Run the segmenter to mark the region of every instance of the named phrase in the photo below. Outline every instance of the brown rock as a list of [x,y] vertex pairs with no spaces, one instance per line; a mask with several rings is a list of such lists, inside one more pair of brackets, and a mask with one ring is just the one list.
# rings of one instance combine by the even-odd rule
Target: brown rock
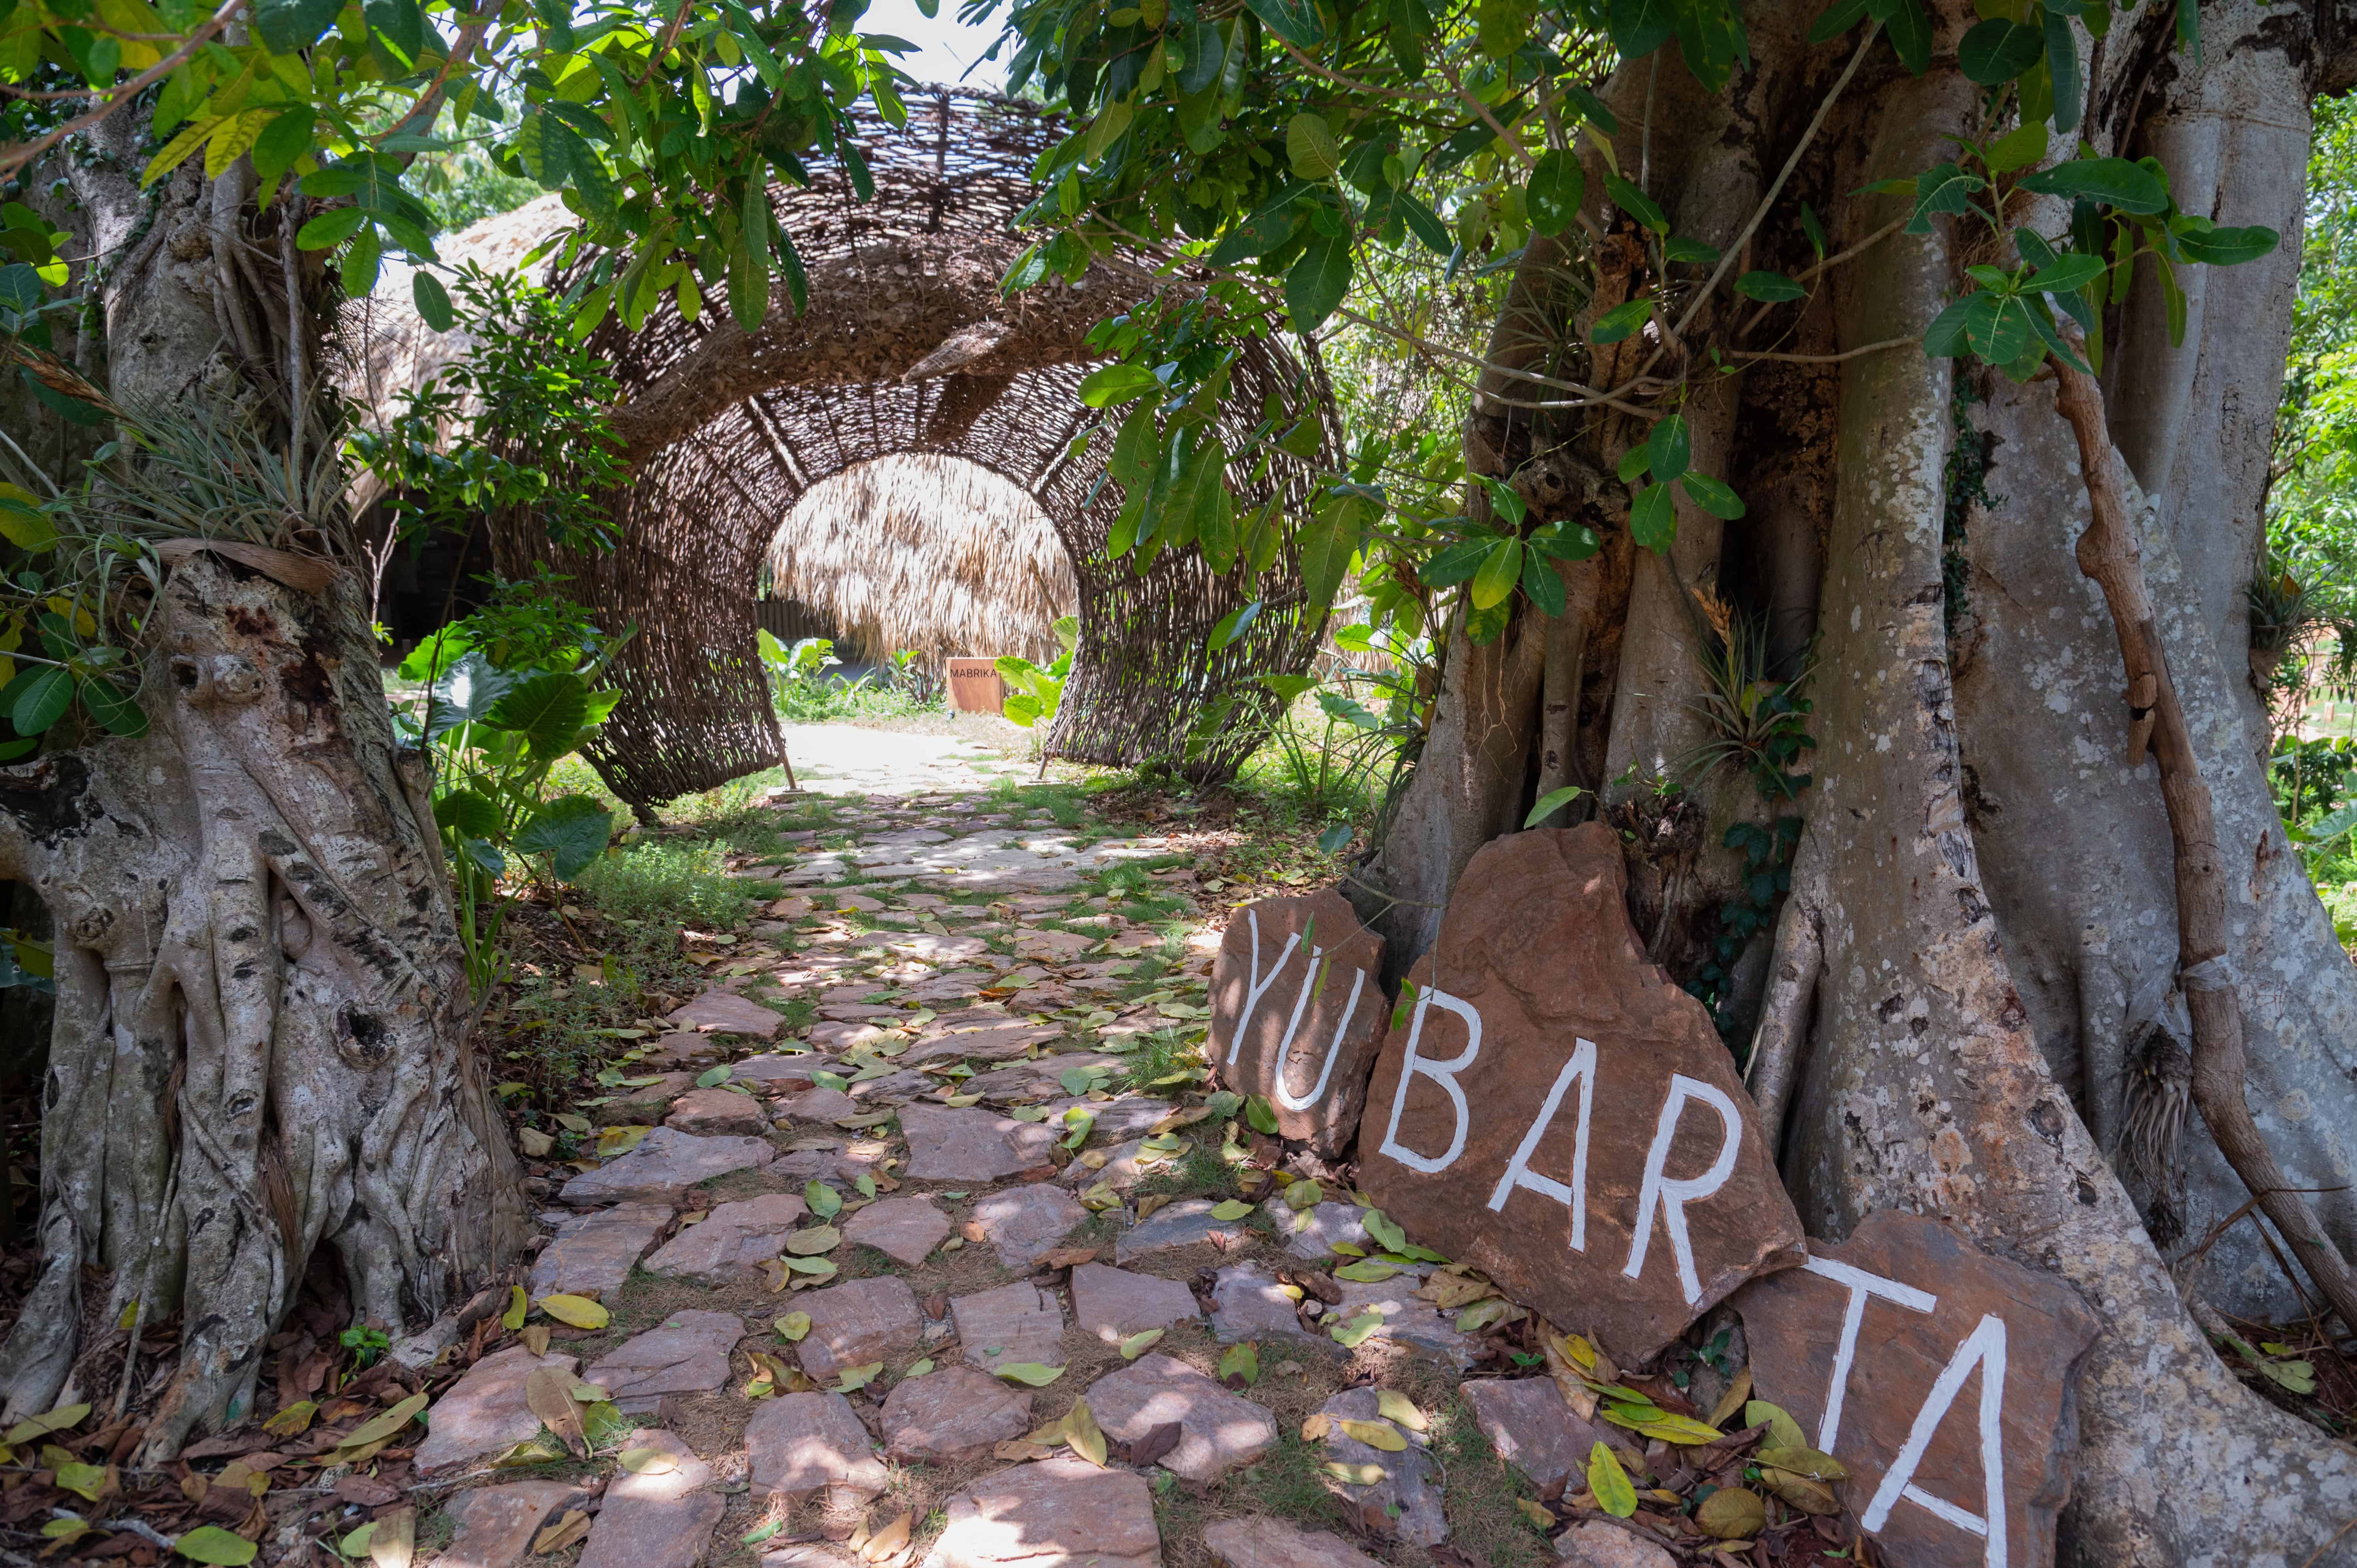
[[1571,1491],[1585,1489],[1587,1466],[1596,1443],[1603,1440],[1617,1450],[1632,1442],[1618,1432],[1591,1424],[1574,1412],[1551,1380],[1537,1378],[1518,1380],[1473,1380],[1461,1384],[1460,1393],[1474,1412],[1476,1423],[1502,1460],[1517,1467],[1544,1491],[1551,1491],[1560,1483],[1567,1483]]
[[669,1015],[666,1021],[677,1027],[717,1034],[745,1035],[764,1039],[773,1038],[784,1022],[782,1015],[731,992],[715,990],[705,993]]
[[840,1118],[859,1114],[863,1107],[846,1091],[813,1084],[784,1100],[781,1107],[786,1117],[793,1121],[816,1124],[829,1124]]
[[1386,942],[1361,924],[1348,901],[1331,888],[1300,897],[1265,899],[1247,906],[1230,919],[1218,955],[1211,989],[1212,1063],[1221,1080],[1240,1093],[1266,1095],[1284,1137],[1308,1141],[1322,1153],[1336,1154],[1356,1134],[1368,1081],[1384,1041],[1391,1007],[1379,982]]
[[779,1255],[790,1232],[807,1211],[802,1197],[790,1194],[766,1194],[715,1207],[704,1220],[686,1229],[645,1262],[647,1272],[660,1276],[694,1279],[718,1284],[740,1283],[748,1271]]
[[651,1409],[662,1394],[700,1392],[718,1388],[728,1379],[730,1351],[746,1332],[742,1321],[730,1313],[685,1310],[672,1315],[655,1328],[635,1336],[608,1352],[585,1373],[586,1380],[607,1390],[613,1402],[626,1408]]
[[727,1135],[759,1135],[768,1126],[760,1101],[749,1096],[723,1088],[692,1089],[673,1101],[663,1124],[691,1133]]
[[[713,1036],[691,1031],[679,1031],[660,1036],[652,1044],[642,1061],[647,1067],[667,1069],[709,1060],[721,1053],[722,1043]],[[694,1074],[687,1075],[691,1086]]]
[[1446,1541],[1448,1532],[1443,1504],[1441,1467],[1428,1452],[1429,1438],[1404,1426],[1396,1428],[1407,1445],[1397,1453],[1378,1448],[1352,1437],[1338,1424],[1349,1420],[1383,1424],[1381,1391],[1370,1386],[1344,1390],[1323,1403],[1319,1412],[1337,1424],[1321,1442],[1322,1459],[1360,1472],[1371,1466],[1382,1477],[1371,1486],[1342,1485],[1341,1496],[1360,1508],[1362,1518],[1369,1504],[1383,1513],[1392,1532],[1407,1543],[1430,1548]]
[[[1835,1455],[1850,1471],[1841,1493],[1897,1568],[1981,1562],[1986,1544],[1953,1518],[1987,1519],[1989,1462],[2000,1470],[2007,1561],[2017,1568],[2045,1568],[2054,1561],[2056,1514],[2067,1498],[2077,1370],[2097,1331],[2097,1321],[2075,1291],[2060,1279],[1985,1253],[1953,1228],[1931,1219],[1885,1209],[1867,1216],[1847,1242],[1798,1269],[1755,1283],[1734,1299],[1749,1339],[1759,1397],[1787,1409],[1813,1445]],[[1985,1454],[1983,1430],[1994,1415],[1994,1438]],[[2002,1365],[2002,1387],[1993,1386],[1989,1369]]]
[[1104,1342],[1116,1344],[1132,1335],[1200,1318],[1200,1311],[1192,1292],[1179,1282],[1089,1262],[1074,1267],[1070,1283],[1073,1312],[1080,1328]]
[[1676,1568],[1677,1559],[1663,1546],[1641,1537],[1634,1527],[1609,1520],[1590,1519],[1574,1525],[1556,1541],[1560,1568]]
[[937,1568],[1159,1568],[1159,1541],[1149,1485],[1142,1477],[1118,1469],[1101,1469],[1080,1457],[1062,1455],[985,1477],[944,1503],[945,1526],[928,1562]]
[[1030,1431],[1031,1394],[970,1367],[952,1366],[899,1382],[884,1405],[882,1435],[888,1455],[899,1461],[953,1462],[972,1456],[980,1449]]
[[907,1176],[920,1181],[982,1182],[1010,1177],[1046,1162],[1059,1133],[1048,1124],[1018,1122],[977,1106],[952,1108],[910,1104],[901,1112],[900,1123],[910,1151]]
[[1056,1296],[1025,1281],[956,1298],[951,1305],[965,1360],[988,1371],[1000,1366],[1029,1363],[1061,1364],[1062,1316]]
[[420,1476],[495,1454],[538,1434],[542,1423],[526,1403],[524,1386],[527,1375],[536,1367],[548,1366],[570,1374],[579,1366],[576,1358],[560,1354],[537,1359],[520,1344],[481,1359],[434,1403],[429,1434],[414,1455],[414,1466]]
[[631,1152],[567,1181],[558,1196],[563,1202],[575,1208],[590,1208],[619,1201],[679,1202],[694,1185],[737,1170],[766,1166],[775,1156],[775,1149],[763,1139],[752,1137],[702,1137],[668,1128],[657,1128],[647,1133]]
[[920,1344],[924,1326],[914,1294],[905,1281],[898,1275],[884,1275],[832,1285],[804,1294],[796,1304],[811,1316],[813,1326],[798,1348],[802,1368],[814,1378],[830,1381],[846,1368],[886,1359]]
[[1372,1080],[1359,1143],[1362,1187],[1408,1236],[1484,1270],[1512,1299],[1597,1335],[1618,1359],[1646,1360],[1748,1278],[1799,1261],[1803,1233],[1751,1103],[1702,1004],[1668,982],[1645,958],[1626,913],[1620,844],[1610,828],[1592,822],[1571,830],[1534,830],[1491,842],[1475,855],[1454,891],[1435,951],[1447,958],[1442,986],[1430,953],[1409,973],[1415,998],[1407,1025],[1388,1036]]
[[637,1262],[673,1220],[675,1211],[667,1204],[625,1204],[567,1221],[534,1262],[528,1292],[534,1298],[553,1294],[582,1294],[598,1297],[621,1288]]
[[[662,1073],[656,1083],[624,1088],[604,1105],[597,1107],[592,1120],[599,1126],[651,1124],[661,1120],[672,1101],[694,1087],[694,1075],[683,1071]],[[704,1036],[683,1036],[699,1040]]]
[[980,1199],[974,1211],[986,1239],[994,1245],[1002,1265],[1011,1270],[1026,1269],[1055,1249],[1065,1235],[1089,1219],[1090,1211],[1051,1183],[1033,1183],[1011,1187]]
[[668,1432],[641,1431],[628,1440],[630,1448],[651,1447],[673,1455],[676,1466],[665,1472],[619,1472],[607,1487],[592,1530],[575,1568],[693,1568],[704,1559],[714,1529],[726,1509],[726,1497],[705,1489],[713,1479],[712,1470],[682,1440]]
[[1225,1568],[1380,1568],[1379,1561],[1354,1548],[1331,1532],[1305,1530],[1275,1517],[1258,1516],[1221,1520],[1203,1530],[1203,1544]]
[[1147,1354],[1128,1367],[1102,1377],[1088,1389],[1086,1397],[1098,1425],[1110,1437],[1135,1444],[1156,1428],[1176,1422],[1180,1427],[1179,1444],[1158,1462],[1183,1479],[1207,1483],[1257,1458],[1275,1444],[1280,1434],[1268,1409],[1232,1392],[1198,1369],[1166,1355]]
[[579,1506],[590,1494],[587,1487],[554,1480],[533,1480],[460,1492],[445,1502],[444,1512],[457,1523],[456,1534],[436,1560],[437,1568],[514,1568],[528,1557],[533,1538],[544,1522],[562,1509]]
[[875,1457],[871,1437],[846,1399],[839,1393],[817,1391],[790,1394],[759,1403],[744,1431],[755,1489],[799,1498],[827,1487],[839,1486],[864,1498],[885,1491],[889,1480],[882,1464]]
[[845,1240],[876,1249],[908,1267],[919,1267],[952,1230],[952,1222],[923,1195],[882,1199],[866,1205],[842,1225]]

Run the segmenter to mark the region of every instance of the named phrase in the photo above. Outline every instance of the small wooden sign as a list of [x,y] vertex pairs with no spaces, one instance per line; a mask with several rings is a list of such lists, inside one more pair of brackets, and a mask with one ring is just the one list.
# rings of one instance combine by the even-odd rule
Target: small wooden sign
[[995,660],[987,658],[952,658],[948,660],[948,679],[952,708],[956,712],[1002,714],[1006,685],[996,669]]

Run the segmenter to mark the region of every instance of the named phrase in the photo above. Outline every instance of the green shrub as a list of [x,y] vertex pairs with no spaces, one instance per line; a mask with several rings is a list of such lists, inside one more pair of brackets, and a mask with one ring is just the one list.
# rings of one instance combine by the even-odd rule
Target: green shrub
[[755,897],[725,873],[720,844],[646,843],[630,845],[597,859],[576,881],[581,890],[608,915],[624,918],[661,918],[725,929],[743,920]]

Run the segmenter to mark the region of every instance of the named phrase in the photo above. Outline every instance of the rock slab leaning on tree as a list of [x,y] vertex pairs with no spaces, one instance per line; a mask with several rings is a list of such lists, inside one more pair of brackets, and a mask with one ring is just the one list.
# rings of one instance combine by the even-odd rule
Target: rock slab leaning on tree
[[1329,887],[1307,896],[1263,899],[1238,911],[1226,929],[1212,976],[1211,1043],[1218,1079],[1241,1094],[1265,1096],[1283,1137],[1305,1141],[1329,1155],[1341,1152],[1358,1125],[1370,1073],[1383,1045],[1390,1007],[1380,983],[1386,941],[1362,925],[1346,899]]
[[1592,822],[1571,830],[1535,830],[1492,841],[1473,857],[1448,904],[1436,947],[1415,965],[1372,1080],[1359,1139],[1364,1188],[1409,1237],[1486,1271],[1508,1295],[1563,1326],[1598,1335],[1617,1359],[1647,1360],[1748,1278],[1802,1261],[1803,1230],[1751,1103],[1704,1007],[1646,959],[1627,915],[1621,847],[1611,829]]

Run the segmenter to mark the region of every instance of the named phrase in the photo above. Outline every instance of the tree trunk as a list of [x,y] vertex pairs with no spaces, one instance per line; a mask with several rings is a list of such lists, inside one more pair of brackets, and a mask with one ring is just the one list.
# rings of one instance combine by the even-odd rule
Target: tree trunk
[[[36,888],[56,922],[58,999],[44,1088],[39,1278],[0,1355],[6,1420],[92,1395],[150,1412],[140,1452],[147,1464],[251,1412],[264,1350],[321,1247],[340,1265],[359,1319],[394,1334],[424,1326],[501,1269],[527,1234],[521,1170],[464,1036],[472,1011],[424,773],[397,758],[363,582],[317,557],[240,546],[237,560],[183,542],[161,551],[166,576],[141,628],[146,735],[55,751],[0,772],[0,875]],[[291,314],[284,277],[265,263],[286,212],[255,213],[242,165],[209,185],[191,164],[144,194],[135,183],[143,129],[126,116],[99,127],[97,147],[65,163],[100,251],[117,258],[102,282],[103,346],[86,367],[135,418],[187,418],[191,408],[285,432],[289,384],[316,389],[317,305]],[[143,1364],[126,1339],[178,1314],[178,1366]],[[313,302],[332,286],[306,276],[296,285]],[[313,547],[340,551],[331,520]]]
[[[1771,671],[1790,678],[1814,607],[1813,779],[1751,1047],[1750,1080],[1811,1233],[1835,1240],[1878,1208],[1942,1214],[1995,1251],[2071,1280],[2107,1321],[2080,1385],[2077,1466],[2064,1557],[2090,1564],[2306,1560],[2345,1524],[2357,1456],[2247,1393],[2195,1327],[2179,1283],[2231,1310],[2293,1318],[2304,1310],[2255,1220],[2211,1236],[2249,1197],[2188,1105],[2172,847],[2152,766],[2127,766],[2129,718],[2113,621],[2071,552],[2088,515],[2088,488],[2050,379],[2025,387],[1926,357],[1912,343],[1820,365],[1749,369],[1739,396],[1688,410],[1711,466],[1754,503],[1719,539],[1685,533],[1671,560],[1640,558],[1633,593],[1579,628],[1585,641],[1620,641],[1610,767],[1655,767],[1682,741],[1666,720],[1695,660],[1676,655],[1675,591],[1714,580],[1717,597],[1767,622]],[[2357,982],[2272,812],[2240,629],[2297,255],[2307,95],[2349,85],[2335,14],[2205,6],[2201,63],[2169,54],[2169,15],[2126,16],[2092,59],[2089,136],[2100,152],[2162,156],[2182,209],[2287,231],[2284,254],[2241,269],[2203,269],[2205,295],[2180,349],[2140,302],[2111,320],[2112,435],[2152,493],[2142,556],[2229,872],[2228,950],[2251,1059],[2248,1101],[2291,1185],[2341,1189],[2309,1199],[2344,1253],[2357,1243],[2349,1129],[2357,1126]],[[1931,73],[1908,79],[1878,44],[1786,188],[1824,215],[1836,252],[1907,215],[1902,199],[1842,194],[1942,162],[1955,137],[1980,135],[1981,94],[1953,67],[1963,14],[1943,18]],[[1829,356],[1916,335],[1958,289],[1963,257],[1986,232],[1946,232],[1890,237],[1836,270],[1774,349]],[[1781,166],[1856,38],[1782,66],[1754,19],[1761,66],[1813,83],[1803,102],[1653,121],[1652,164],[1723,190]],[[1441,859],[1429,834],[1387,842],[1378,866],[1437,904],[1478,843],[1450,841]],[[1466,778],[1464,687],[1451,671],[1420,768]],[[1812,258],[1780,208],[1738,264],[1799,273]],[[1697,785],[1713,843],[1747,786],[1725,768]],[[1657,919],[1707,923],[1712,910],[1663,875]],[[1518,826],[1527,792],[1489,805],[1492,833]],[[1643,61],[1607,87],[1616,111],[1642,91]],[[2057,233],[2065,215],[2030,210],[2007,216]],[[1693,981],[1692,956],[1657,945],[1656,958]],[[1405,966],[1421,945],[1396,929],[1391,961]],[[1756,105],[1756,86],[1738,73],[1728,103]],[[1609,467],[1591,426],[1581,456]],[[1681,210],[1679,231],[1720,237]]]

